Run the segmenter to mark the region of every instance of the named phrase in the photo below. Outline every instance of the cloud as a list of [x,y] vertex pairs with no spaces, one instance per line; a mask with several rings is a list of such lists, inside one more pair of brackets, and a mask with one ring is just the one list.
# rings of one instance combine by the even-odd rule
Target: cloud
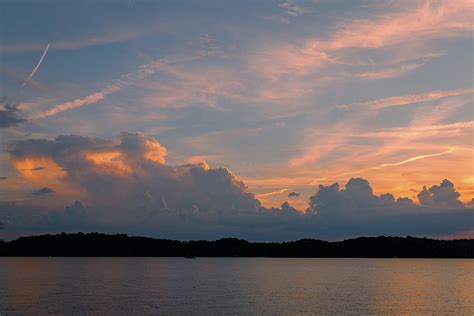
[[21,169],[24,171],[41,171],[46,169],[48,168],[40,166],[38,167],[27,169]]
[[[414,1],[409,3],[405,2],[398,6],[391,6],[391,11],[367,18],[356,19],[349,21],[342,21],[333,33],[323,38],[308,38],[290,43],[276,43],[272,45],[267,45],[250,59],[250,67],[264,77],[274,80],[297,75],[302,76],[310,74],[326,66],[340,64],[353,63],[354,51],[393,50],[399,45],[422,47],[427,45],[430,41],[451,38],[470,38],[473,29],[471,12],[474,8],[471,0],[461,1],[426,1],[422,2]],[[422,66],[426,61],[419,63],[401,64],[398,68],[384,69],[367,72],[361,72],[358,76],[365,79],[384,79],[397,77]],[[285,7],[291,7],[289,2]]]
[[428,158],[441,156],[455,152],[456,148],[452,148],[442,152],[420,155],[410,157],[400,161],[387,163],[383,163],[373,166],[361,169],[355,170],[333,175],[328,176],[324,177],[320,177],[311,181],[313,185],[323,180],[332,179],[345,176],[359,174],[367,171],[383,169],[389,167],[394,167],[410,163],[416,161]]
[[[93,46],[107,45],[109,44],[126,41],[145,36],[158,32],[172,24],[170,23],[163,23],[159,25],[148,25],[144,27],[130,27],[125,28],[121,27],[114,27],[113,31],[100,34],[95,33],[91,36],[85,36],[78,38],[72,38],[54,40],[54,50],[73,50]],[[0,52],[5,53],[12,53],[36,51],[44,50],[44,43],[36,43],[33,42],[29,43],[5,43],[0,48]]]
[[426,185],[417,195],[421,205],[426,206],[443,207],[462,208],[464,204],[459,200],[460,194],[455,191],[454,184],[445,178],[439,185],[434,185],[427,189]]
[[279,4],[278,3],[278,7],[282,9],[284,13],[290,16],[295,17],[310,12],[310,10],[306,7],[300,3],[299,3],[295,0],[288,0]]
[[110,82],[102,89],[93,93],[92,93],[85,97],[76,99],[75,100],[63,103],[57,105],[48,110],[33,114],[32,119],[41,119],[52,116],[65,111],[96,103],[104,99],[109,95],[117,92],[164,69],[167,64],[194,59],[196,58],[192,58],[166,57],[161,59],[155,60],[147,64],[142,65],[135,71],[122,75],[117,79]]
[[73,109],[81,107],[85,105],[92,104],[104,99],[106,96],[119,90],[119,88],[110,86],[100,91],[94,93],[83,98],[73,100],[73,101],[63,103],[56,106],[48,110],[35,114],[31,117],[34,119],[40,119],[55,115],[62,112]]
[[[11,232],[29,232],[93,230],[151,235],[170,238],[214,238],[231,235],[244,238],[281,240],[306,237],[333,238],[362,235],[387,234],[408,234],[443,235],[472,229],[472,209],[459,204],[459,195],[454,189],[454,185],[446,180],[441,183],[424,190],[419,205],[404,197],[395,198],[391,193],[376,196],[367,180],[359,178],[351,179],[342,190],[337,183],[330,185],[320,185],[316,193],[310,198],[307,213],[302,213],[285,201],[280,208],[264,208],[261,203],[234,174],[225,168],[211,168],[206,164],[173,166],[166,164],[166,150],[156,139],[137,133],[122,132],[116,140],[108,140],[71,135],[58,137],[54,140],[34,139],[13,142],[8,149],[12,163],[28,181],[40,188],[37,192],[41,199],[18,201],[8,204],[0,203],[0,215],[6,215],[10,220],[6,228]],[[21,170],[26,161],[31,164],[48,162],[48,168],[41,173]],[[63,187],[70,187],[66,193]]]
[[[154,138],[147,138],[140,133],[120,133],[119,141],[109,141],[77,136],[60,136],[53,140],[32,140],[15,142],[9,149],[10,155],[15,166],[21,166],[23,161],[51,161],[56,165],[55,169],[65,170],[57,174],[57,178],[48,180],[48,187],[59,192],[64,183],[77,188],[77,192],[85,192],[85,203],[116,208],[119,212],[128,208],[140,208],[143,218],[158,210],[173,209],[178,213],[207,215],[216,212],[234,211],[239,212],[255,211],[261,205],[226,168],[211,169],[205,164],[181,166],[169,166],[165,164],[166,149]],[[43,178],[38,178],[35,184],[40,185]],[[118,198],[110,199],[111,195]]]
[[397,78],[403,76],[408,73],[421,67],[427,62],[425,60],[424,62],[404,64],[391,68],[386,68],[379,70],[362,72],[354,73],[353,75],[355,78],[367,80],[375,80],[388,79]]
[[467,207],[474,208],[474,198],[472,198],[471,201],[470,201],[467,203],[466,204]]
[[310,197],[309,207],[308,211],[317,214],[321,219],[328,220],[337,220],[345,218],[358,218],[378,216],[383,215],[385,212],[411,214],[409,213],[418,212],[427,207],[452,210],[459,209],[463,209],[465,206],[459,199],[460,194],[454,190],[454,185],[446,179],[442,181],[440,185],[434,185],[428,190],[425,186],[418,196],[420,205],[416,204],[408,197],[401,197],[396,200],[392,194],[388,193],[378,196],[374,194],[372,188],[367,180],[360,178],[351,178],[346,184],[344,189],[340,189],[339,184],[335,183],[331,185],[320,185],[315,195]]
[[300,212],[293,207],[287,202],[285,201],[281,206],[281,208],[276,210],[278,214],[279,213],[281,212],[282,215],[291,216],[299,216]]
[[412,41],[420,41],[438,38],[468,37],[473,28],[470,13],[474,6],[470,0],[461,1],[434,1],[414,2],[413,6],[385,14],[369,19],[358,19],[342,25],[339,29],[329,40],[323,41],[314,41],[311,43],[313,47],[323,47],[330,50],[337,50],[351,48],[380,48],[395,45]]
[[402,106],[419,103],[433,101],[448,97],[469,94],[474,94],[474,88],[468,88],[466,89],[451,90],[441,91],[433,91],[425,93],[417,94],[412,94],[399,96],[395,96],[379,99],[368,101],[346,104],[338,105],[337,108],[359,108],[380,109],[397,106]]
[[368,212],[372,209],[385,206],[382,202],[388,200],[384,198],[383,200],[374,195],[372,189],[367,180],[360,178],[351,178],[347,184],[345,190],[340,190],[338,182],[328,186],[320,185],[316,194],[310,197],[309,208],[308,210],[317,214],[322,218],[336,218],[348,216],[354,217],[356,216],[360,216],[362,212]]
[[43,188],[38,189],[32,192],[32,195],[38,197],[47,195],[51,194],[55,192],[53,189],[47,187],[43,187]]
[[380,65],[374,65],[376,69],[374,70],[355,72],[348,75],[349,77],[353,77],[358,79],[371,80],[380,80],[396,78],[401,77],[423,66],[427,63],[433,58],[443,56],[439,54],[429,54],[420,58],[415,58],[418,60],[403,60],[392,65],[390,62],[380,69]]
[[411,234],[415,231],[419,234],[426,234],[430,231],[435,230],[439,231],[448,230],[455,226],[465,231],[472,230],[473,224],[472,217],[474,213],[472,208],[466,208],[457,200],[458,196],[453,190],[452,184],[445,181],[435,188],[441,187],[446,191],[430,206],[415,204],[410,198],[401,197],[396,200],[392,194],[388,193],[376,196],[367,180],[359,178],[352,178],[347,182],[345,189],[341,189],[337,183],[330,185],[320,185],[316,193],[310,199],[308,213],[315,214],[320,222],[321,229],[340,229],[344,227],[346,235],[350,230],[353,234],[365,234],[369,231],[387,235],[394,234],[402,234],[406,233]]
[[60,211],[54,211],[48,214],[41,218],[37,224],[40,228],[47,229],[55,228],[59,226],[64,228],[66,230],[70,228],[82,228],[80,227],[89,228],[94,227],[94,224],[88,218],[89,214],[87,208],[81,202],[76,200],[71,205],[64,207],[64,209]]
[[300,193],[294,192],[290,192],[288,195],[288,197],[291,197],[289,198],[294,197],[299,197],[300,195]]
[[470,131],[474,126],[474,121],[466,121],[462,122],[458,122],[449,124],[442,124],[434,125],[401,127],[393,128],[387,128],[372,132],[359,133],[350,135],[352,137],[359,137],[382,138],[405,138],[418,136],[419,137],[423,137],[439,135],[457,135],[465,131]]
[[289,190],[289,189],[284,188],[274,191],[265,193],[257,194],[256,197],[261,198],[276,195],[281,194]]
[[199,57],[226,57],[226,53],[224,49],[219,45],[218,44],[215,38],[206,33],[198,39],[198,46],[196,54]]
[[8,178],[9,177],[1,176],[0,175],[0,180],[7,180]]
[[2,109],[0,109],[0,128],[7,128],[15,126],[26,121],[21,115],[22,113],[20,109],[18,108],[18,104],[4,104]]

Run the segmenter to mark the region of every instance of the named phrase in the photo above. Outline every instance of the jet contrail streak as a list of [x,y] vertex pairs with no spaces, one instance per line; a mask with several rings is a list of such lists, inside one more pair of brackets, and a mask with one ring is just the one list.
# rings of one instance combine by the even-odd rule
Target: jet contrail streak
[[422,159],[439,156],[452,153],[458,148],[450,148],[449,150],[437,153],[422,155],[417,156],[406,159],[402,161],[391,163],[386,163],[371,167],[369,167],[353,171],[343,173],[331,176],[324,177],[315,179],[309,183],[312,185],[316,185],[319,181],[332,179],[334,178],[357,174],[367,171],[376,170],[382,169],[387,167],[398,166],[415,161]]
[[271,196],[283,193],[289,190],[289,189],[284,188],[276,191],[266,193],[258,194],[254,195],[259,198],[264,197]]
[[32,78],[35,74],[39,68],[49,49],[51,45],[51,43],[48,43],[40,59],[35,67],[28,77],[25,80],[22,84],[21,86],[23,87],[24,86],[28,83],[28,81],[32,79]]
[[135,83],[148,77],[163,69],[168,65],[174,63],[189,61],[196,59],[195,57],[165,57],[140,66],[138,70],[122,75],[117,79],[109,82],[104,88],[85,97],[76,99],[75,100],[59,104],[48,110],[34,114],[29,118],[36,119],[41,119],[55,115],[62,112],[98,102],[98,101],[102,100],[107,96]]

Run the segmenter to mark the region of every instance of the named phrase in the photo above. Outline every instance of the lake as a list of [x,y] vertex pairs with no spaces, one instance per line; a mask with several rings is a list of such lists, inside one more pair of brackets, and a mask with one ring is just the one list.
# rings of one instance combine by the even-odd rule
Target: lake
[[246,258],[199,258],[195,259],[175,258],[0,258],[0,315],[17,314],[36,315],[40,314],[95,315],[111,314],[196,315],[216,314],[221,315],[235,315],[264,314],[268,315],[321,314],[474,314],[474,260],[428,259],[320,259]]

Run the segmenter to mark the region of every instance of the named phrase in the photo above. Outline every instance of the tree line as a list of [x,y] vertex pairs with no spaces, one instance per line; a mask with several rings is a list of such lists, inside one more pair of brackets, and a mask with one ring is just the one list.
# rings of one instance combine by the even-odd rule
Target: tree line
[[302,257],[339,257],[386,258],[474,258],[474,239],[440,240],[426,238],[404,237],[363,237],[341,241],[330,242],[314,239],[304,239],[288,242],[254,242],[233,238],[225,238],[213,241],[200,240],[196,241],[182,241],[132,236],[124,234],[82,233],[63,234],[23,237],[7,242],[0,240],[0,256],[53,256],[76,257],[86,256],[95,257],[101,256],[110,257],[122,256],[127,257],[133,256],[154,257]]

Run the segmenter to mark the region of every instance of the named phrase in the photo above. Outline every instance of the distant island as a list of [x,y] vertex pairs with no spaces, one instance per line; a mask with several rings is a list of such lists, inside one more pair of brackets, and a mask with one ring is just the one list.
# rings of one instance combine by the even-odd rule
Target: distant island
[[474,239],[443,240],[409,237],[363,237],[341,241],[331,242],[313,239],[305,239],[289,242],[251,242],[234,238],[225,238],[214,241],[182,241],[130,236],[123,234],[112,235],[99,233],[80,233],[70,234],[62,233],[60,234],[23,237],[7,242],[0,240],[0,256],[46,256],[79,257],[85,256],[96,257],[131,257],[135,256],[152,257],[288,257],[306,258],[327,257],[380,258],[474,258]]

